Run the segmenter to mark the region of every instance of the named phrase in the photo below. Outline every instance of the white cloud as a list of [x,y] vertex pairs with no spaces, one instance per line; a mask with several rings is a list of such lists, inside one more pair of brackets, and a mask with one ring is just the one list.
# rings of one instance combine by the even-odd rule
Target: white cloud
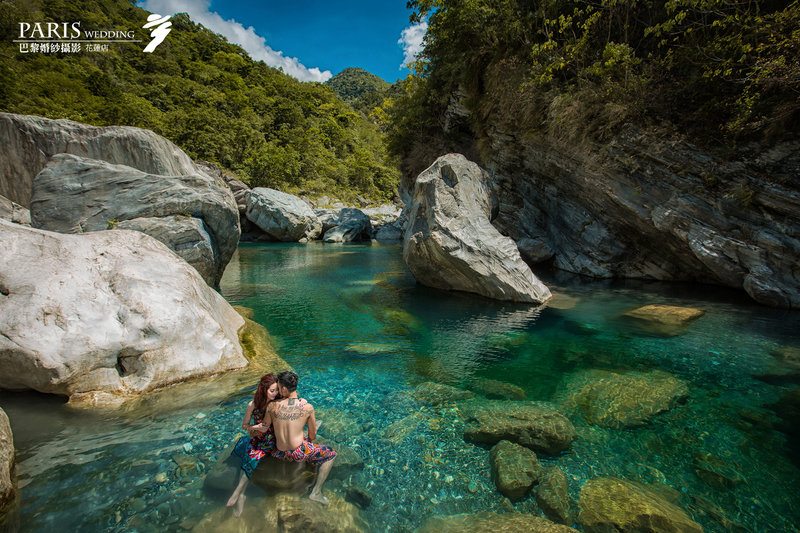
[[397,42],[403,46],[405,56],[403,62],[400,66],[401,69],[407,66],[416,59],[423,48],[423,42],[428,26],[427,20],[410,26],[402,30],[401,37]]
[[218,13],[210,11],[210,0],[147,0],[139,5],[148,11],[164,15],[171,15],[184,12],[188,13],[192,20],[201,24],[207,28],[226,37],[229,41],[243,47],[254,60],[263,60],[267,65],[277,68],[282,68],[285,73],[302,81],[312,81],[323,82],[329,79],[332,75],[328,70],[322,71],[318,68],[308,68],[301,64],[297,58],[287,57],[280,51],[276,51],[266,44],[265,38],[258,35],[252,26],[246,28],[240,23],[232,19],[223,19]]

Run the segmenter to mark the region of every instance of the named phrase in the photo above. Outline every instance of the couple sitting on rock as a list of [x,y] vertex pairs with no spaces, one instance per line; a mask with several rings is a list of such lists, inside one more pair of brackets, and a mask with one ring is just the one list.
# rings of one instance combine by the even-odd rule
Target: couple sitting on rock
[[[268,455],[289,462],[306,463],[319,467],[316,482],[311,491],[309,498],[324,505],[328,505],[328,500],[322,494],[321,490],[337,454],[332,448],[315,444],[316,432],[319,425],[316,421],[313,406],[297,394],[298,375],[287,371],[275,375],[270,373],[262,377],[253,399],[248,405],[242,426],[250,435],[239,438],[232,453],[241,459],[241,472],[238,485],[227,503],[228,507],[236,506],[234,516],[241,516],[245,499],[244,491],[250,477],[261,459]],[[307,437],[303,431],[307,425],[308,429]]]

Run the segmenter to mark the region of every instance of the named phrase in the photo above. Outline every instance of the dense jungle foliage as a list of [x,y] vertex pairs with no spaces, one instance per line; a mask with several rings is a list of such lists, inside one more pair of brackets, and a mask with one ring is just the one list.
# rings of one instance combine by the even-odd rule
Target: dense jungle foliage
[[365,116],[370,116],[373,112],[375,107],[380,106],[387,97],[401,95],[400,86],[391,84],[379,77],[360,68],[347,68],[329,79],[325,84],[332,88],[337,95],[345,102]]
[[[451,149],[468,135],[479,149],[488,129],[494,127],[524,135],[547,134],[572,141],[607,138],[626,124],[654,124],[687,134],[693,141],[713,148],[730,149],[745,140],[771,140],[797,134],[800,117],[800,7],[799,1],[660,0],[410,0],[407,5],[415,10],[412,20],[429,20],[424,51],[416,64],[415,75],[404,80],[404,95],[386,103],[391,151],[404,157],[406,168],[414,168],[419,153]],[[458,100],[471,112],[465,130],[446,126],[445,110]]]
[[[400,174],[387,154],[380,129],[344,103],[324,84],[300,82],[261,62],[253,61],[241,47],[228,43],[226,39],[192,22],[185,14],[172,17],[172,31],[153,53],[143,53],[143,46],[150,41],[149,30],[142,29],[149,13],[126,0],[72,2],[68,0],[0,0],[0,111],[64,118],[97,125],[128,125],[151,129],[175,142],[192,157],[212,161],[233,172],[253,186],[265,186],[312,195],[326,193],[350,200],[359,194],[378,201],[393,197]],[[81,22],[80,30],[134,30],[143,43],[110,43],[107,51],[87,51],[85,42],[80,52],[21,53],[17,42],[20,22]]]

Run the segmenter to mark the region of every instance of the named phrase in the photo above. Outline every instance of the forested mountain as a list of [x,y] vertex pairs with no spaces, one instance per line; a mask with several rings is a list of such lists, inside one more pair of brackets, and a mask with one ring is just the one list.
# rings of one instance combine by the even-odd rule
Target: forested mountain
[[[745,140],[777,139],[797,134],[800,117],[800,11],[798,1],[732,2],[721,0],[620,1],[508,0],[414,0],[409,2],[418,20],[427,17],[429,23],[426,46],[417,66],[417,75],[405,80],[406,93],[391,106],[391,146],[413,168],[424,164],[410,161],[438,145],[443,152],[464,133],[476,140],[476,147],[485,146],[485,132],[488,125],[529,135],[554,135],[567,138],[608,138],[626,124],[656,124],[685,134],[693,141],[725,152]],[[457,101],[469,112],[468,132],[453,130],[445,119]]]
[[360,68],[347,68],[328,80],[326,84],[332,88],[341,99],[366,116],[370,115],[376,106],[380,106],[387,97],[400,95],[400,89],[398,84],[392,85],[381,78]]
[[136,31],[137,39],[149,40],[148,30],[142,29],[149,13],[126,0],[71,2],[67,0],[27,1],[0,1],[0,31],[4,37],[0,47],[0,110],[56,118],[65,118],[96,125],[128,125],[151,129],[175,142],[192,157],[213,161],[234,172],[253,186],[268,186],[291,192],[314,194],[331,193],[346,199],[359,194],[375,199],[389,199],[395,190],[400,175],[385,150],[380,130],[341,101],[332,89],[322,84],[300,82],[261,62],[253,61],[243,49],[190,20],[186,14],[172,16],[172,31],[153,53],[143,53],[142,43],[111,43],[106,51],[88,51],[85,46],[78,52],[21,53],[17,42],[20,21],[57,23],[81,21],[81,30]]

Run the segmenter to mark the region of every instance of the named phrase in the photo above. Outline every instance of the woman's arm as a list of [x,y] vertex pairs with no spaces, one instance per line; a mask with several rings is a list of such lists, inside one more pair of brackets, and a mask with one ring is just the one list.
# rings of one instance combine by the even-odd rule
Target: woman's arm
[[251,421],[254,408],[254,404],[253,401],[250,401],[247,408],[241,427],[246,431],[249,431],[251,427],[252,427],[250,423]]

